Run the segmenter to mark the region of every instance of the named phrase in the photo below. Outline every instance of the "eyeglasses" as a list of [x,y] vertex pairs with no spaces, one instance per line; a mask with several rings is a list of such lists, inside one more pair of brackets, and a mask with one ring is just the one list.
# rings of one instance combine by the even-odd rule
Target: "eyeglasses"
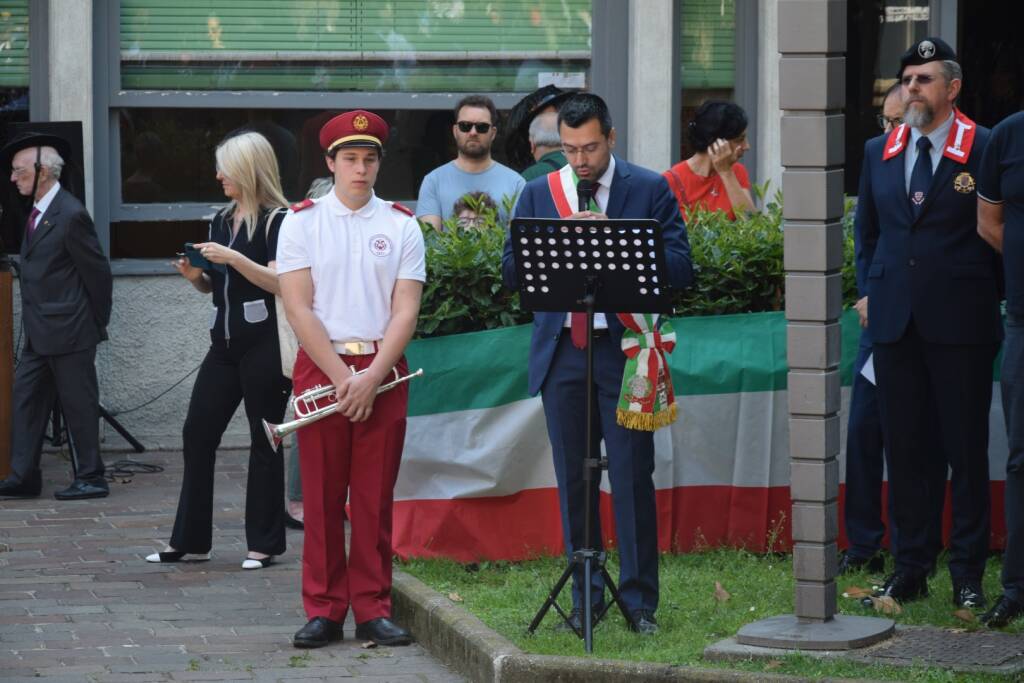
[[11,174],[17,176],[21,176],[32,171],[33,167],[12,167]]
[[492,124],[485,122],[479,122],[459,121],[457,124],[459,130],[463,133],[468,133],[475,127],[477,133],[482,134],[486,134],[491,129]]
[[885,130],[889,124],[894,128],[897,127],[903,123],[903,119],[900,117],[887,117],[881,114],[876,116],[876,120],[880,128]]
[[585,156],[589,156],[595,154],[601,146],[602,142],[593,142],[581,147],[577,147],[569,145],[562,145],[562,150],[566,157],[574,157],[581,154]]
[[913,75],[904,76],[901,80],[901,82],[904,87],[910,87],[916,77],[916,79],[919,85],[927,85],[934,81],[936,77],[928,74],[919,74]]

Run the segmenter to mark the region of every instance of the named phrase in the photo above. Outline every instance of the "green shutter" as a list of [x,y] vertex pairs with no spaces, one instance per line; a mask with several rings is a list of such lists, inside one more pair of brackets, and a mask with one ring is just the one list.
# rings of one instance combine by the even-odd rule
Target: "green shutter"
[[681,42],[682,64],[681,77],[683,89],[724,89],[733,87],[735,71],[735,0],[683,0],[681,10]]
[[0,87],[29,87],[29,0],[0,0]]
[[538,71],[584,71],[589,64],[590,34],[578,27],[590,23],[590,0],[395,0],[387,2],[308,0],[245,0],[121,0],[122,88],[147,88],[349,90],[534,90]]

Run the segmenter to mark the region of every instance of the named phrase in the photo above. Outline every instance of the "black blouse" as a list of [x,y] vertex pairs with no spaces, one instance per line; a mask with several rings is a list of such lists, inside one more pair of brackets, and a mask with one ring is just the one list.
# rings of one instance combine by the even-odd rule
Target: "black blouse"
[[[254,284],[229,265],[216,265],[212,268],[203,270],[210,278],[215,309],[211,315],[210,326],[211,340],[248,343],[266,334],[277,334],[275,295]],[[259,265],[266,266],[275,258],[279,230],[287,209],[272,210],[264,208],[259,211],[257,226],[250,241],[247,227],[244,223],[232,240],[232,216],[226,208],[219,212],[210,223],[209,240],[238,251]]]

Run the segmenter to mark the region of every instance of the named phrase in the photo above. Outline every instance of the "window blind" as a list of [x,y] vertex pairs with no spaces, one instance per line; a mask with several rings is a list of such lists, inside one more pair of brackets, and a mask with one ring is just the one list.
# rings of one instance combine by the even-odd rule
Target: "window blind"
[[735,0],[683,0],[681,7],[681,53],[682,59],[681,79],[683,89],[730,89],[734,86],[735,68]]
[[0,87],[29,87],[29,0],[0,0]]
[[119,19],[123,88],[216,88],[267,89],[490,90],[535,89],[538,71],[585,70],[590,56],[590,0],[397,0],[377,2],[314,0],[122,0]]

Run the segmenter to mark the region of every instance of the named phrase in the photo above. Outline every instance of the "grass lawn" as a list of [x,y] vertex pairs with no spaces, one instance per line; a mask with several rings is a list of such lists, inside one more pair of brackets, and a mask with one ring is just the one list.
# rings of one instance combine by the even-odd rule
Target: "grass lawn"
[[[793,612],[792,559],[787,555],[758,555],[735,549],[716,549],[694,554],[662,555],[660,573],[661,596],[657,616],[661,633],[646,639],[628,631],[619,612],[610,613],[595,631],[595,657],[661,662],[679,665],[713,666],[815,677],[825,676],[925,681],[1005,681],[1005,677],[957,674],[936,668],[873,667],[841,661],[823,661],[800,655],[776,660],[724,664],[704,661],[701,653],[707,645],[735,634],[743,624],[770,616]],[[537,654],[584,655],[582,641],[570,633],[553,631],[559,617],[551,610],[532,637],[525,630],[565,566],[561,559],[548,558],[518,563],[493,562],[465,565],[445,560],[410,560],[399,567],[469,610],[524,651]],[[895,618],[898,623],[964,629],[980,628],[955,616],[949,576],[944,563],[930,583],[931,595],[927,600],[909,603]],[[1000,595],[999,560],[990,560],[983,585],[990,602]],[[867,588],[882,582],[882,577],[856,574],[838,580],[840,592],[854,586]],[[870,615],[855,599],[838,598],[841,613]],[[1024,634],[1024,623],[1018,621],[1006,631]],[[571,602],[568,586],[563,592],[560,603],[567,608]],[[612,577],[618,576],[615,556],[609,564]],[[729,595],[716,598],[716,581]]]

